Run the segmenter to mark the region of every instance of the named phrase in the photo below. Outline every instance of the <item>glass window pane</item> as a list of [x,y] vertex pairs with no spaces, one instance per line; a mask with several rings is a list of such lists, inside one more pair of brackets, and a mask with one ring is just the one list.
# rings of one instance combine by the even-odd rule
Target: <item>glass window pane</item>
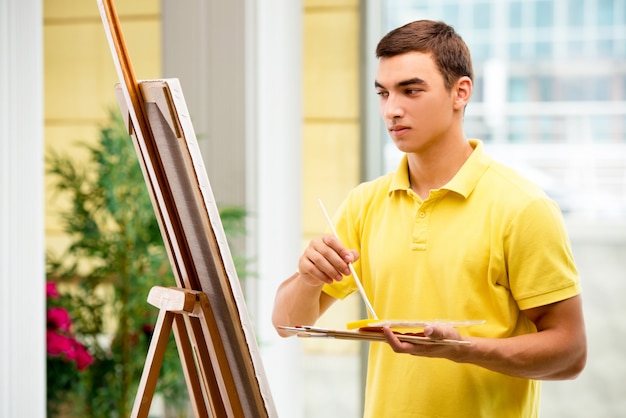
[[445,4],[443,7],[443,20],[458,30],[459,20],[459,9],[458,5],[454,4]]
[[584,57],[584,45],[583,41],[577,40],[571,40],[567,42],[568,47],[567,45],[568,54],[569,58],[577,58]]
[[568,22],[569,26],[582,26],[584,22],[584,0],[570,0],[565,3],[568,8]]
[[528,117],[524,116],[511,116],[509,119],[509,142],[513,143],[517,143],[528,142],[529,138],[528,133]]
[[535,15],[536,27],[549,27],[553,25],[553,1],[539,1],[536,4]]
[[556,142],[558,139],[556,132],[558,132],[558,126],[556,118],[550,115],[541,115],[536,118],[536,122],[537,136],[540,142],[548,143],[552,142]]
[[596,115],[590,117],[592,134],[594,142],[609,142],[612,136],[613,124],[612,116],[608,115]]
[[483,100],[483,88],[484,90],[483,83],[483,77],[479,75],[475,75],[473,90],[471,101],[474,102],[482,102]]
[[475,62],[478,61],[483,61],[491,58],[491,43],[475,43],[469,46],[471,52],[472,58]]
[[541,59],[549,59],[552,57],[553,43],[551,42],[543,41],[541,42],[537,42],[536,45],[536,58]]
[[542,76],[537,79],[538,89],[538,96],[539,101],[554,101],[553,88],[553,81],[552,77],[548,76]]
[[598,25],[603,26],[609,26],[613,25],[614,7],[614,0],[598,0],[597,11],[597,21]]
[[522,24],[522,2],[518,1],[512,1],[509,6],[509,23],[510,27],[515,28],[521,28]]
[[590,99],[600,101],[610,101],[612,98],[612,88],[611,77],[607,76],[594,78],[590,83],[591,87],[591,95]]
[[569,77],[571,78],[563,78],[560,84],[561,86],[562,100],[569,101],[580,101],[585,100],[585,85],[584,81],[579,78]]
[[486,29],[491,27],[491,4],[487,3],[478,3],[474,5],[474,27],[478,29]]
[[596,53],[598,57],[612,57],[613,55],[613,39],[601,39],[596,42]]
[[526,78],[516,77],[511,77],[509,80],[508,87],[509,101],[514,102],[522,102],[530,100],[528,85],[527,84]]
[[511,60],[516,61],[521,61],[522,59],[522,43],[520,42],[511,42],[509,46],[509,56]]
[[464,120],[464,130],[473,138],[481,139],[486,142],[492,141],[493,137],[489,134],[482,117],[467,115]]

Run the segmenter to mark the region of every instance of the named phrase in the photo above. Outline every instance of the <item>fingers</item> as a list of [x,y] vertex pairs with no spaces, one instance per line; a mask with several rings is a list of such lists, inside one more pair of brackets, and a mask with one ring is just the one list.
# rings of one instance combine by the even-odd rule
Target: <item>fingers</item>
[[[400,341],[397,336],[389,327],[383,327],[383,331],[387,342],[394,352],[399,353],[406,353],[414,355],[429,357],[445,357],[445,354],[457,348],[451,346],[437,345],[413,344],[414,343]],[[424,328],[423,332],[425,337],[438,340],[448,339],[453,340],[460,340],[462,339],[457,329],[448,326],[440,325],[429,325]]]
[[351,274],[348,264],[355,261],[358,257],[358,252],[347,250],[335,236],[331,235],[323,235],[323,236],[312,240],[302,255],[299,261],[299,272],[311,283],[318,281],[325,283],[329,283],[342,280],[343,276]]
[[394,352],[399,353],[406,353],[413,354],[415,351],[417,345],[400,341],[397,336],[389,327],[383,327],[383,332],[385,335],[387,342],[393,350]]
[[461,337],[457,329],[453,327],[444,325],[430,325],[425,327],[423,332],[425,336],[434,339],[445,339],[460,340]]

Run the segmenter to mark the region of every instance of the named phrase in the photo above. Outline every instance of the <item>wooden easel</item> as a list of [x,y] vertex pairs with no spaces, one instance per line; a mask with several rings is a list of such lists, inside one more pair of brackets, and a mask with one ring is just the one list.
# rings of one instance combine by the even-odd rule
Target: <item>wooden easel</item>
[[148,296],[148,302],[160,309],[132,413],[132,417],[147,417],[159,374],[169,334],[174,333],[195,417],[273,417],[277,416],[260,359],[254,335],[232,259],[180,85],[177,79],[137,81],[125,45],[113,0],[97,0],[120,83],[116,91],[120,107],[134,144],[170,260],[177,287],[153,287]]

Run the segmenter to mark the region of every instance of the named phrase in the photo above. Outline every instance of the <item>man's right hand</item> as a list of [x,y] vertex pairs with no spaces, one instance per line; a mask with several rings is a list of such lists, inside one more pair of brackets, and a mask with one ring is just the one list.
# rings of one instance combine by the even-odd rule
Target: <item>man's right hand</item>
[[308,284],[312,286],[318,286],[325,283],[331,283],[342,280],[343,276],[351,275],[349,265],[359,259],[359,251],[346,249],[337,237],[326,233],[325,235],[311,240],[308,246],[300,257],[298,267],[301,278]]

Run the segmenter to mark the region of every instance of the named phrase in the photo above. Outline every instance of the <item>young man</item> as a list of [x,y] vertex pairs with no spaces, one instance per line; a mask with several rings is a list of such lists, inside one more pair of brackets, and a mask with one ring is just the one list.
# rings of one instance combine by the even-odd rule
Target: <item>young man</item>
[[423,345],[400,342],[389,329],[385,329],[387,343],[372,343],[370,348],[364,412],[366,417],[538,417],[540,380],[572,379],[585,368],[586,342],[578,276],[559,208],[539,188],[484,154],[481,141],[465,139],[462,125],[464,109],[471,97],[473,73],[470,52],[452,28],[441,22],[416,21],[392,31],[381,40],[376,51],[379,63],[375,84],[380,100],[380,111],[395,145],[406,154],[396,171],[352,189],[334,218],[339,239],[327,234],[311,241],[299,260],[298,271],[278,288],[273,317],[274,326],[313,324],[336,299],[342,299],[357,290],[348,265],[352,262],[379,319],[423,320],[441,318],[456,320],[485,320],[485,324],[459,329],[444,325],[427,326],[424,331],[428,337],[468,340],[470,345]]

